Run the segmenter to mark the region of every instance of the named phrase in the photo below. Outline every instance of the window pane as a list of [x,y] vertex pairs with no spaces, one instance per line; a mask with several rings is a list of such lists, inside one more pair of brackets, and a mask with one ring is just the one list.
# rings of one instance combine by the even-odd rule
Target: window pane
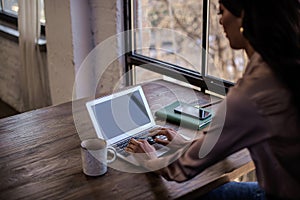
[[136,29],[135,40],[135,53],[153,58],[200,72],[201,55],[202,15],[202,1],[196,0],[138,0],[132,2],[136,3],[134,12],[134,26]]
[[[18,0],[2,0],[3,4],[3,9],[4,11],[12,14],[17,16],[18,14],[19,7],[18,4]],[[39,0],[40,2],[41,7],[40,14],[41,18],[40,22],[43,24],[45,24],[46,20],[45,21],[44,4],[44,0]]]
[[40,20],[41,24],[45,25],[46,22],[44,8],[44,0],[40,0],[41,9],[40,13],[41,11],[40,15],[41,13],[41,19]]
[[141,84],[141,83],[155,80],[159,79],[163,79],[164,76],[161,74],[156,73],[140,67],[136,66],[134,66],[135,79],[135,83],[137,84]]
[[151,71],[138,66],[134,66],[135,78],[135,84],[139,84],[143,83],[160,79],[165,80],[182,85],[186,87],[193,88],[191,89],[199,90],[199,87],[196,87],[189,84],[185,82],[171,78],[167,76],[157,73]]
[[1,1],[3,2],[3,10],[9,13],[16,15],[18,14],[18,10],[19,8],[18,4],[18,0],[5,0]]
[[218,78],[227,80],[231,82],[235,82],[242,74],[244,70],[247,60],[245,54],[242,50],[236,51],[238,50],[232,50],[229,44],[228,40],[225,36],[222,26],[219,23],[220,16],[217,14],[219,10],[218,0],[210,0],[210,12],[209,35],[209,48],[208,52],[209,54],[208,59],[207,74]]

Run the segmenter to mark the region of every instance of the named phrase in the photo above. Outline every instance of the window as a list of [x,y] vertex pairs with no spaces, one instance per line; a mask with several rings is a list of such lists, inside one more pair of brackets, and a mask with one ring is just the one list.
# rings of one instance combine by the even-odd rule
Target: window
[[[134,71],[127,84],[134,82],[139,73],[145,74],[148,70],[159,77],[166,76],[185,81],[202,89],[207,89],[215,91],[213,92],[223,91],[232,85],[241,75],[244,69],[246,60],[243,51],[233,51],[230,47],[227,40],[224,36],[222,27],[219,23],[218,8],[218,0],[206,0],[202,1],[196,0],[126,0],[125,13],[125,27],[129,30],[133,30],[129,36],[127,44],[131,51],[127,55],[127,71]],[[154,75],[148,76],[143,75],[142,77],[151,77]],[[139,81],[141,81],[141,76],[139,76]]]
[[[16,26],[17,26],[17,20],[19,7],[18,4],[18,0],[0,0],[0,16],[2,20],[7,22],[12,23]],[[44,0],[39,0],[40,2],[41,8],[40,12],[41,16],[41,20],[40,20],[42,27],[42,34],[45,34],[45,25],[46,19],[45,21],[44,4]]]
[[238,78],[242,76],[247,59],[245,53],[241,50],[237,51],[230,48],[228,40],[224,35],[222,26],[219,23],[220,16],[217,15],[219,10],[218,5],[218,0],[210,0],[210,12],[209,16],[208,37],[208,63],[206,67],[207,75],[232,82],[236,82]]
[[13,15],[17,15],[18,13],[18,0],[2,0],[2,3],[1,7],[3,11],[9,13]]

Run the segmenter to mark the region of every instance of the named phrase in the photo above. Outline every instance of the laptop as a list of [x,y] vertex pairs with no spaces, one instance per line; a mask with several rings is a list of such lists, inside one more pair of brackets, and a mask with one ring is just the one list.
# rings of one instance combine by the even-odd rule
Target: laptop
[[[155,122],[148,103],[141,86],[134,86],[134,87],[106,96],[87,102],[86,105],[89,115],[98,137],[106,140],[108,145],[113,146],[117,152],[117,156],[135,165],[139,165],[134,156],[124,150],[131,138],[142,139],[149,137],[149,130],[159,127]],[[158,144],[153,144],[156,150],[157,157],[161,156],[169,150],[168,147]]]

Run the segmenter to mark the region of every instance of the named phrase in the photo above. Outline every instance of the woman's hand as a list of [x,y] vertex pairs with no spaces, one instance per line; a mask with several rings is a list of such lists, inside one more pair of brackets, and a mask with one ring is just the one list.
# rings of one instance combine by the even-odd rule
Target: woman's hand
[[140,160],[154,159],[157,158],[155,151],[156,151],[154,147],[149,144],[146,140],[137,140],[133,138],[132,138],[129,143],[125,149],[128,152],[133,153],[137,153],[132,155],[134,155]]
[[166,139],[161,139],[161,137],[155,137],[155,142],[169,147],[176,148],[181,148],[185,143],[186,145],[187,140],[186,140],[179,134],[173,129],[171,128],[156,128],[158,129],[151,130],[150,133],[153,136],[158,136],[162,135],[167,137],[167,141]]
[[[150,130],[150,135],[153,137],[155,142],[171,148],[179,148],[177,149],[184,147],[187,143],[188,141],[186,140],[172,128],[158,128],[151,131]],[[139,140],[132,138],[125,149],[127,152],[134,153],[133,155],[137,158],[140,162],[146,160],[153,159],[157,158],[156,154],[156,150],[152,145],[151,146],[147,140],[137,139]],[[161,137],[154,137],[156,136],[164,136],[168,139],[164,139]]]

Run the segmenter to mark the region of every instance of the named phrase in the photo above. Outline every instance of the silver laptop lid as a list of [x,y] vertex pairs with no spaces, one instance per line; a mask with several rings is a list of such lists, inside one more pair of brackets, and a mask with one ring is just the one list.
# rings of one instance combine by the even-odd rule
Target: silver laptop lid
[[150,128],[154,126],[155,124],[151,111],[141,86],[137,86],[132,88],[107,96],[87,102],[86,104],[89,114],[98,137],[106,140],[108,144],[112,144],[125,138],[133,135],[142,131]]

